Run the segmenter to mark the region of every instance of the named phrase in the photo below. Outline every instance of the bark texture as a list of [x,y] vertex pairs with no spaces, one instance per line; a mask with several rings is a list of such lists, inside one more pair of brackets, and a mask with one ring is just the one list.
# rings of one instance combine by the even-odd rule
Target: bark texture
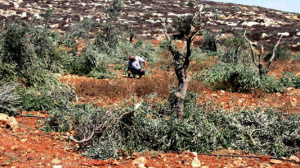
[[[164,33],[166,38],[169,43],[168,47],[173,57],[174,64],[175,68],[175,72],[178,82],[178,90],[175,94],[176,98],[176,103],[175,111],[179,120],[182,120],[184,108],[184,102],[188,88],[189,78],[187,71],[188,68],[191,60],[191,47],[194,37],[197,35],[201,28],[201,24],[194,27],[191,24],[191,30],[189,34],[185,35],[186,49],[185,55],[178,51],[174,45],[172,44],[172,40],[170,36],[167,33],[167,27],[165,22],[163,25],[164,29]],[[199,14],[195,15],[200,24],[202,20],[201,12],[203,8],[202,4],[199,9]]]

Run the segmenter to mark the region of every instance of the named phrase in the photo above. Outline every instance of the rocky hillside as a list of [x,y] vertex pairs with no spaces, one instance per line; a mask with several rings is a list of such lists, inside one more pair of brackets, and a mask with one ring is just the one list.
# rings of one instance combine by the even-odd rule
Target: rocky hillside
[[[177,17],[188,15],[195,13],[199,4],[203,4],[205,8],[203,14],[209,18],[204,20],[206,29],[220,35],[220,38],[230,36],[235,30],[242,30],[246,28],[251,32],[250,37],[252,41],[262,41],[267,46],[272,46],[275,42],[281,33],[284,37],[284,41],[281,43],[296,52],[300,51],[300,14],[279,11],[260,7],[214,2],[203,0],[199,0],[191,3],[187,0],[126,0],[124,3],[122,13],[119,19],[120,23],[126,28],[131,27],[140,35],[149,38],[161,38],[162,30],[161,22],[165,20],[170,23]],[[0,0],[0,21],[6,20],[15,21],[19,19],[25,20],[30,22],[34,20],[42,20],[45,13],[48,9],[53,9],[53,14],[49,23],[49,28],[57,30],[62,32],[70,28],[71,25],[82,20],[86,17],[94,19],[100,23],[104,23],[106,19],[103,10],[109,3],[109,0],[32,0]]]

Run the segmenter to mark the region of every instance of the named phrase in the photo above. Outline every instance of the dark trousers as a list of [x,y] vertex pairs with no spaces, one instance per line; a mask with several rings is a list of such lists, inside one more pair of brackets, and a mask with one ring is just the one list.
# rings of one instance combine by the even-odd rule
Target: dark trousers
[[139,77],[142,77],[145,73],[144,69],[142,72],[140,70],[142,69],[136,69],[136,68],[132,66],[130,67],[129,68],[129,69],[133,75],[133,79],[134,77],[135,79],[136,75],[139,75]]

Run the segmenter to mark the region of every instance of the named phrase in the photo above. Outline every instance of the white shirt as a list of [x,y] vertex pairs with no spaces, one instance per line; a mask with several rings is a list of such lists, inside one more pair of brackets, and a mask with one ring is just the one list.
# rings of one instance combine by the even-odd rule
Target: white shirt
[[142,57],[137,56],[135,56],[135,61],[129,61],[128,63],[128,67],[132,66],[137,69],[142,69],[142,67],[141,63],[144,62],[144,59],[140,58]]

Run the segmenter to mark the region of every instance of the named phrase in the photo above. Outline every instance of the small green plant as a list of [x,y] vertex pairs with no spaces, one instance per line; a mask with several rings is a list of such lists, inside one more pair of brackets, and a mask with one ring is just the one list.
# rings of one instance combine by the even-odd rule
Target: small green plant
[[[275,54],[274,60],[286,60],[291,58],[292,56],[292,52],[290,50],[282,48],[283,47],[278,47]],[[270,57],[271,59],[272,53],[273,52],[270,52],[264,57],[264,61],[269,61]]]
[[242,65],[236,64],[221,63],[211,67],[210,69],[205,71],[202,74],[201,78],[206,82],[213,84],[214,88],[218,90],[220,89],[225,90],[235,91],[242,92],[251,92],[253,89],[260,88],[261,84],[259,75],[252,69],[248,67]]
[[189,6],[187,7],[194,8],[195,5],[193,0],[190,0],[187,5]]
[[215,35],[209,32],[207,32],[204,34],[204,38],[202,46],[202,50],[209,51],[211,51],[216,52],[217,50],[217,45],[218,41]]
[[108,71],[106,66],[104,65],[99,65],[91,71],[88,76],[93,77],[100,79],[108,79],[113,77],[114,75],[113,73]]
[[120,64],[116,64],[114,67],[115,70],[122,70],[127,69],[123,66],[125,65]]

